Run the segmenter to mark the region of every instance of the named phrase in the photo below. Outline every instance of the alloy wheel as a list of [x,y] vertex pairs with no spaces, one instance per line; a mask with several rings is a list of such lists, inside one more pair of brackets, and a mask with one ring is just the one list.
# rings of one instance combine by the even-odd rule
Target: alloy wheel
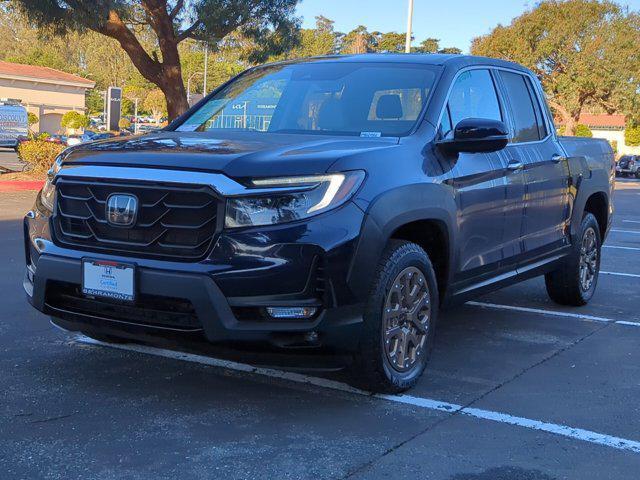
[[580,280],[580,285],[583,292],[588,291],[592,286],[598,272],[598,253],[596,232],[593,227],[589,227],[585,232],[582,239],[580,254],[579,270]]
[[425,347],[429,333],[431,312],[431,300],[429,288],[424,274],[417,267],[408,267],[399,273],[395,279],[386,299],[383,315],[383,335],[384,347],[387,358],[394,369],[403,373],[410,371],[425,354]]

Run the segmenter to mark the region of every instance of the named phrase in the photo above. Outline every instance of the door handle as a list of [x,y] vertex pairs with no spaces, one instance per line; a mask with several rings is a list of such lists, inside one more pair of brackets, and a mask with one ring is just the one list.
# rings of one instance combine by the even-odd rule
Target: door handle
[[564,156],[559,154],[554,154],[551,158],[552,162],[557,163],[567,160],[567,157]]
[[523,169],[524,166],[522,162],[517,160],[511,160],[508,164],[507,168],[512,171],[515,171]]

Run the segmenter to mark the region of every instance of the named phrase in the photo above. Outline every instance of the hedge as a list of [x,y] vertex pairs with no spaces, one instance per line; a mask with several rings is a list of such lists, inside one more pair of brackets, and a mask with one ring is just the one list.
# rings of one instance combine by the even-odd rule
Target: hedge
[[39,140],[30,140],[20,144],[18,148],[18,154],[21,160],[29,165],[31,171],[38,174],[47,172],[52,165],[58,155],[65,149],[65,145]]

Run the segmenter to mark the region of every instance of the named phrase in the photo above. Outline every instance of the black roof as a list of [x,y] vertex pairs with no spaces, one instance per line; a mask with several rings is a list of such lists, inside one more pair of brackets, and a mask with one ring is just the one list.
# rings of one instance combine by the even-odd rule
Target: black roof
[[370,63],[392,63],[419,64],[439,66],[455,69],[455,70],[469,66],[480,65],[504,67],[529,72],[529,70],[519,64],[503,60],[485,57],[467,55],[451,54],[414,54],[392,53],[367,53],[369,54],[346,55],[334,55],[311,57],[285,61],[276,63],[299,63],[327,61],[353,63],[365,62]]

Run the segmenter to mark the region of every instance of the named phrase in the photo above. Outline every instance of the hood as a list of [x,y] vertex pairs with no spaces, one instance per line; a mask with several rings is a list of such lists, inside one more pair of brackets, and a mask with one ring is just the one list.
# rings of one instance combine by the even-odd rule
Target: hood
[[65,165],[75,164],[150,167],[218,172],[234,178],[291,175],[305,175],[325,172],[339,159],[397,146],[398,137],[366,138],[347,136],[301,135],[252,132],[192,133],[176,132],[158,132],[152,134],[93,142],[69,148],[65,153],[63,161]]

